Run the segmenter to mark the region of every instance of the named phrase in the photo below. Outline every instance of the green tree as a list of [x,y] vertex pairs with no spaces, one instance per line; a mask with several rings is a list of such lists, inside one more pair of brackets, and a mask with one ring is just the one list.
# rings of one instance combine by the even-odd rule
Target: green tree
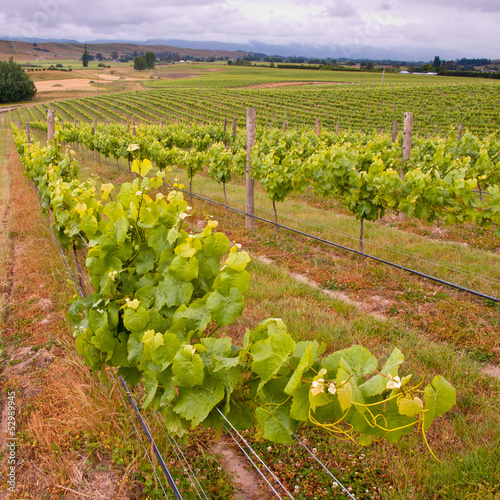
[[433,64],[432,64],[434,68],[438,68],[441,67],[442,63],[440,58],[439,56],[435,56]]
[[103,60],[103,56],[102,53],[96,53],[95,57],[98,61],[102,61]]
[[36,88],[33,82],[27,73],[26,74],[20,64],[14,62],[12,56],[9,61],[0,61],[0,103],[5,103],[16,102],[31,99],[36,94]]
[[136,56],[134,59],[134,69],[137,70],[143,70],[147,69],[147,64],[145,56]]
[[146,63],[146,68],[149,69],[154,69],[155,67],[156,61],[156,57],[154,53],[152,52],[146,52],[144,55],[144,56]]
[[118,60],[119,56],[118,52],[116,51],[112,51],[110,55],[111,59],[116,60]]
[[87,44],[85,44],[84,48],[84,52],[81,59],[83,64],[83,67],[88,67],[89,57],[89,56],[87,48]]

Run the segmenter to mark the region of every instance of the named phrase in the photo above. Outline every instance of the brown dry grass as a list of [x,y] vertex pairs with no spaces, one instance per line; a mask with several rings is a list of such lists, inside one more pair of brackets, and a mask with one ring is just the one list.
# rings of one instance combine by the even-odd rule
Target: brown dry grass
[[91,82],[96,80],[85,79],[81,78],[72,78],[74,79],[51,80],[43,81],[39,81],[35,83],[38,92],[51,92],[55,90],[64,91],[80,91],[84,90],[86,91],[97,92],[99,89]]

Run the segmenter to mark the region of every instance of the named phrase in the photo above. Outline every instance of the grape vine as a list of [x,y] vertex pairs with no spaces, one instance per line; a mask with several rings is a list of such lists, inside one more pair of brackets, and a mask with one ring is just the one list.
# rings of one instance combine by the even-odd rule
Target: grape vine
[[68,314],[73,324],[77,350],[95,371],[112,366],[133,386],[142,381],[146,393],[142,405],[162,411],[169,431],[181,435],[197,425],[221,425],[218,408],[241,430],[258,424],[264,437],[274,442],[287,443],[299,425],[317,425],[332,435],[346,437],[362,445],[384,438],[393,443],[418,427],[424,434],[432,422],[455,404],[455,389],[440,375],[424,387],[399,371],[404,355],[396,347],[380,369],[377,359],[366,349],[357,345],[324,356],[325,346],[315,341],[295,342],[281,319],[269,318],[247,333],[241,347],[233,344],[232,339],[216,334],[242,314],[250,277],[246,269],[251,257],[217,230],[217,222],[208,218],[203,230],[191,234],[185,226],[192,210],[176,189],[165,195],[159,191],[163,184],[163,172],[149,176],[152,166],[137,143],[125,148],[133,158],[131,169],[137,176],[119,187],[91,180],[81,183],[76,178],[77,167],[69,152],[64,152],[57,142],[63,138],[60,130],[49,147],[28,146],[23,132],[13,129],[16,144],[28,176],[36,183],[45,208],[52,210],[57,235],[68,245],[79,238],[86,241],[88,248],[86,266],[94,290],[86,298],[73,301]]

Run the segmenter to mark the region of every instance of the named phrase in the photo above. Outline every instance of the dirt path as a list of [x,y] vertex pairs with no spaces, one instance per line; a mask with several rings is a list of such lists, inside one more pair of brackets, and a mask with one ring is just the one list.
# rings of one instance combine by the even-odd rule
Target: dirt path
[[8,131],[5,125],[7,121],[6,115],[0,118],[0,161],[2,165],[0,179],[0,324],[3,324],[6,313],[8,298],[10,294],[11,283],[12,248],[8,233],[8,223],[10,203],[10,195],[11,181],[9,172],[5,167],[5,161],[7,157],[7,151],[8,145],[7,138]]

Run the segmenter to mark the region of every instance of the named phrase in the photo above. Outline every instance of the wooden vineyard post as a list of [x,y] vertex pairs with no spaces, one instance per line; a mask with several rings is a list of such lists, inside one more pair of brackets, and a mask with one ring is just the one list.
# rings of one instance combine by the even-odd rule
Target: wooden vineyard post
[[25,126],[27,141],[28,144],[31,144],[30,127],[29,123],[26,123]]
[[[404,115],[403,143],[403,163],[409,159],[411,155],[412,140],[413,124],[413,113],[406,112]],[[404,172],[403,174],[402,180],[404,177]]]
[[[77,151],[78,151],[78,141],[74,141],[73,144],[74,149]],[[77,121],[75,118],[74,121],[73,125],[76,130],[77,127]]]
[[459,124],[458,129],[457,142],[461,140],[463,131],[463,125],[461,124]]
[[286,133],[287,122],[285,121],[283,121],[283,133]]
[[253,217],[254,213],[254,180],[250,176],[250,171],[251,167],[250,162],[250,157],[251,151],[255,143],[255,124],[256,112],[255,108],[247,108],[246,137],[246,146],[247,150],[246,165],[246,205],[245,210],[247,214],[245,222],[246,229],[253,230],[255,226],[255,222]]
[[236,136],[237,126],[237,120],[234,116],[232,119],[232,135],[235,139]]
[[224,118],[223,126],[223,130],[225,134],[227,130],[227,118]]
[[164,122],[163,117],[160,122],[161,132],[163,132],[164,126]]
[[131,126],[132,136],[136,136],[135,119],[135,118],[133,115],[131,118]]
[[316,118],[316,136],[318,137],[320,136],[321,128],[321,123],[319,118]]
[[47,141],[50,141],[54,139],[55,129],[55,111],[48,108],[47,113]]
[[392,126],[392,141],[393,143],[396,142],[397,138],[398,123],[397,120],[394,120]]
[[336,133],[338,136],[339,130],[339,122],[337,122],[336,125]]
[[[95,118],[94,121],[94,137],[97,133],[97,118]],[[97,160],[97,151],[94,147],[94,160]]]

